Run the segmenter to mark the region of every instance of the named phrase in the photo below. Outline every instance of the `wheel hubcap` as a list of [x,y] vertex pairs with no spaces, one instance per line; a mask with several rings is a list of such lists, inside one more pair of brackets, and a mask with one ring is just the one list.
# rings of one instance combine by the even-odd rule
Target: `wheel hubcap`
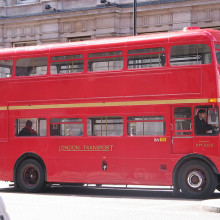
[[202,187],[204,184],[204,178],[203,174],[199,171],[193,171],[188,174],[187,182],[189,186],[195,189],[202,188]]
[[23,174],[23,178],[25,183],[26,184],[30,186],[36,185],[38,181],[38,171],[33,167],[28,167],[24,170]]

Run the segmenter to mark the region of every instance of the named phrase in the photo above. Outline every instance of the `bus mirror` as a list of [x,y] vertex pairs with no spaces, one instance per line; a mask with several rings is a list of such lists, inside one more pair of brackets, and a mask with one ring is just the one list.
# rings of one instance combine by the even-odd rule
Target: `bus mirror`
[[216,122],[216,116],[215,112],[212,112],[211,115],[211,122]]

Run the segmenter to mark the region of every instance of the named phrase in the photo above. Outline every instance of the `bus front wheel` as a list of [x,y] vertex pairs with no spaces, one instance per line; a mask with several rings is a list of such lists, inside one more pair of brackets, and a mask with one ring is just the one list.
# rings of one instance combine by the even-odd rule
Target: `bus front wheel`
[[197,160],[192,160],[194,161],[189,161],[187,162],[180,168],[178,176],[178,183],[181,190],[188,198],[201,199],[210,197],[213,193],[217,186],[217,177],[213,171],[205,162]]
[[38,161],[31,159],[27,159],[20,164],[17,171],[17,182],[20,189],[26,192],[37,192],[41,190],[44,186],[45,184],[45,178],[44,171],[42,167]]

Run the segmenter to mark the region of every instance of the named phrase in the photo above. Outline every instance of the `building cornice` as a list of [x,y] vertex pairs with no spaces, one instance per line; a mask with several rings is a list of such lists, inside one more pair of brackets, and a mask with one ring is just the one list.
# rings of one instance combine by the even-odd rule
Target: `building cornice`
[[[21,7],[21,5],[2,7],[1,8],[6,11],[4,14],[7,16],[0,16],[0,20],[11,19],[22,18],[40,16],[57,15],[66,13],[81,12],[89,11],[94,10],[107,9],[116,8],[120,9],[133,8],[133,3],[122,4],[118,4],[112,3],[114,4],[101,4],[91,7],[78,8],[70,9],[65,9],[61,10],[57,9],[51,10],[44,10],[41,12],[28,14],[14,15],[10,15],[10,13],[7,13],[7,9],[14,7],[14,8],[19,7]],[[189,5],[195,5],[198,0],[159,0],[157,1],[153,1],[143,2],[137,3],[138,7],[152,6],[161,5],[169,5],[167,4],[190,2]],[[34,5],[41,5],[46,4],[41,2],[42,3],[38,3],[27,5],[23,5],[26,7],[31,6],[29,7],[34,7]],[[218,0],[209,0],[209,4],[214,3],[216,3],[220,4]],[[201,4],[201,1],[198,2]],[[207,4],[207,3],[208,2],[204,3]]]

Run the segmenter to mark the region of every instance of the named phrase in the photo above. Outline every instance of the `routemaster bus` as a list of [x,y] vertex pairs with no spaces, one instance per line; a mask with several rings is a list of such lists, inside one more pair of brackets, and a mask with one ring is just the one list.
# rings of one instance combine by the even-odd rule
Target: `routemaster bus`
[[15,186],[26,192],[37,192],[43,189],[45,185],[74,183],[74,184],[142,185],[171,186],[175,192],[181,191],[189,198],[209,198],[215,190],[220,188],[220,147],[219,124],[220,90],[220,31],[190,27],[181,31],[119,38],[94,40],[89,41],[6,49],[0,49],[0,181],[13,181]]

